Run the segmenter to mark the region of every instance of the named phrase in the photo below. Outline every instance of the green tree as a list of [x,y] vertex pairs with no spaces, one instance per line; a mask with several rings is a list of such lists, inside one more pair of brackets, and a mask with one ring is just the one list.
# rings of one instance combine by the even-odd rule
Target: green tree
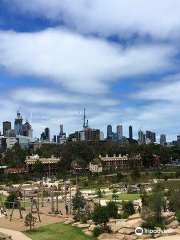
[[119,197],[118,193],[117,195],[117,190],[115,189],[113,189],[112,199],[116,200],[115,201],[116,203],[116,201]]
[[82,195],[82,194],[78,189],[75,195],[72,200],[72,203],[74,212],[76,219],[76,220],[80,221],[82,218],[82,211],[85,207],[86,206],[86,202],[83,196]]
[[[13,205],[14,200],[16,199],[16,195],[15,192],[11,192],[7,197],[6,201],[5,202],[5,206],[7,209],[11,209]],[[17,207],[16,205],[15,207]]]
[[141,153],[142,162],[144,167],[148,168],[149,166],[153,166],[155,161],[154,162],[154,158],[152,148],[151,146],[146,145],[142,147],[144,148],[143,149]]
[[131,178],[134,180],[140,179],[141,178],[141,174],[139,168],[138,167],[134,167],[131,172]]
[[109,217],[114,218],[116,218],[118,214],[118,208],[115,202],[110,201],[109,203],[108,201],[107,208],[109,216]]
[[99,203],[100,205],[100,200],[103,196],[103,194],[100,188],[99,187],[96,191],[96,194],[99,199]]
[[107,207],[99,205],[97,205],[96,207],[95,205],[94,211],[92,215],[92,219],[95,223],[100,225],[101,226],[105,227],[107,223],[108,221],[109,223],[109,215]]
[[169,155],[167,149],[165,147],[161,147],[160,151],[160,155],[159,153],[162,163],[163,164],[165,164],[169,162]]
[[28,227],[29,226],[30,227],[30,231],[34,231],[34,226],[37,218],[35,217],[30,213],[26,215],[25,220],[25,226]]
[[169,206],[171,210],[172,211],[174,211],[175,212],[180,210],[180,200],[179,202],[180,196],[180,190],[176,191],[171,192],[171,194],[169,200]]
[[131,201],[127,201],[129,202],[123,202],[122,209],[124,213],[128,216],[133,215],[135,212],[134,205],[133,207],[133,202]]
[[38,177],[39,178],[43,176],[43,171],[44,167],[43,163],[39,160],[37,160],[33,166],[33,169],[35,177]]
[[118,172],[116,176],[117,180],[117,182],[121,182],[123,180],[123,176],[122,172]]

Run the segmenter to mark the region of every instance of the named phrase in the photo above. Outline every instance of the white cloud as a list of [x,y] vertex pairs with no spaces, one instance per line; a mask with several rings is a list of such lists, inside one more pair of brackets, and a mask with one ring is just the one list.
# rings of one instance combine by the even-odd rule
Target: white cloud
[[[137,99],[148,100],[163,101],[167,102],[167,101],[175,103],[180,102],[180,96],[179,98],[180,88],[180,76],[173,76],[166,78],[159,82],[146,84],[148,85],[147,86],[136,93],[131,95],[133,96],[132,97]],[[176,79],[176,81],[173,80]]]
[[56,0],[25,0],[14,0],[9,3],[25,14],[29,13],[33,16],[37,17],[41,16],[51,20],[59,20],[64,22],[78,31],[84,33],[96,33],[107,36],[112,35],[119,35],[127,38],[133,34],[139,33],[140,35],[144,35],[148,34],[156,38],[169,38],[179,37],[180,19],[179,11],[180,7],[180,0],[153,0],[149,1],[139,0],[113,0],[113,2],[109,0],[93,0],[89,1],[85,0],[70,0],[66,1]]
[[70,31],[58,29],[48,29],[42,32],[28,33],[4,32],[0,31],[0,66],[8,72],[17,75],[23,75],[34,76],[58,83],[70,91],[95,94],[108,92],[109,90],[107,83],[112,82],[121,77],[134,76],[152,73],[162,72],[173,68],[173,56],[176,52],[175,48],[167,44],[157,45],[138,45],[124,49],[120,44],[115,44],[94,38],[82,37]]

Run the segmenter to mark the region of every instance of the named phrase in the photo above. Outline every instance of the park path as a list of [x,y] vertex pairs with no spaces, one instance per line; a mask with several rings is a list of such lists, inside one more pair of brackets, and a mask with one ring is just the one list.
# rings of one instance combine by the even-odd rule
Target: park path
[[5,234],[11,235],[12,236],[12,240],[32,240],[30,238],[26,236],[22,233],[18,231],[8,229],[2,228],[0,228],[0,232],[4,233]]

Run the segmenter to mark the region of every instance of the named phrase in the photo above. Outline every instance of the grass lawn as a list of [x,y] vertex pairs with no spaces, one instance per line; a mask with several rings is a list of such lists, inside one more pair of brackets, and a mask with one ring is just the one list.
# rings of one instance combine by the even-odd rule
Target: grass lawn
[[8,196],[1,196],[3,202],[4,201],[5,201],[7,197]]
[[84,234],[80,228],[69,225],[65,225],[62,223],[57,223],[55,224],[49,225],[36,228],[34,233],[30,233],[29,231],[23,231],[23,233],[33,240],[57,240],[61,239],[66,240],[91,240],[95,239],[93,237],[89,237]]
[[180,188],[180,180],[170,180],[166,181],[163,180],[158,182],[161,182],[162,184],[165,188],[166,189],[170,189],[179,190]]
[[[120,197],[116,200],[136,200],[140,199],[140,194],[116,194]],[[110,200],[112,199],[112,195],[107,195],[102,198],[103,199],[107,200],[105,199]]]
[[109,184],[99,185],[99,186],[96,184],[91,184],[87,186],[84,186],[80,189],[84,190],[88,190],[95,189],[96,190],[97,188],[100,189],[98,188],[102,189],[109,188],[110,185]]

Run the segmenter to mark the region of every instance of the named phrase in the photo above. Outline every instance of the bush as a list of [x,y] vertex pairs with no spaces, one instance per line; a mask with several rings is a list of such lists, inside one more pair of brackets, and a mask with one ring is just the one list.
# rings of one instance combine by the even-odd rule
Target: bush
[[[11,192],[7,198],[5,202],[5,207],[8,209],[12,208],[14,200],[16,199],[16,195],[15,192]],[[17,204],[15,204],[15,208],[17,208]]]
[[97,205],[96,207],[95,205],[94,211],[92,215],[92,219],[95,223],[100,225],[102,226],[106,226],[106,223],[109,222],[109,214],[107,208],[107,207],[99,205]]
[[118,208],[115,202],[109,202],[107,205],[107,209],[109,216],[109,217],[116,218],[117,218],[118,212]]
[[103,233],[112,233],[112,231],[110,227],[108,226],[104,226],[106,227],[97,227],[93,229],[93,236],[97,238],[97,237]]
[[81,221],[82,224],[86,224],[87,222],[87,218],[88,217],[84,216]]
[[103,233],[103,228],[101,227],[97,227],[93,229],[93,236],[97,238],[97,237]]
[[130,215],[129,216],[134,214],[135,212],[135,210],[132,202],[130,201],[128,202],[124,202],[122,206],[122,210],[124,211],[124,214]]
[[176,211],[175,215],[178,222],[180,223],[180,210],[178,211]]

